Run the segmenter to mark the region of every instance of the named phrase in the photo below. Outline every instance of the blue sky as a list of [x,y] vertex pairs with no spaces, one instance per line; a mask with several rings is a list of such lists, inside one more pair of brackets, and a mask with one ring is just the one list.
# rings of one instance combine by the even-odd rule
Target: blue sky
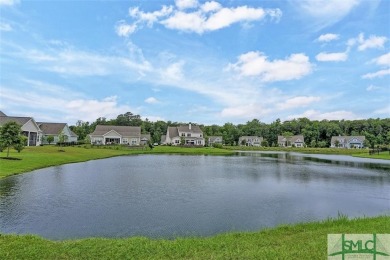
[[0,109],[8,115],[32,116],[38,121],[66,122],[73,125],[77,120],[92,121],[99,117],[113,118],[129,110],[151,120],[166,120],[207,124],[242,123],[255,118],[267,123],[279,118],[283,120],[304,117],[314,120],[381,118],[390,118],[390,53],[389,49],[390,27],[390,0],[338,0],[208,1],[186,0],[164,1],[44,1],[0,0]]

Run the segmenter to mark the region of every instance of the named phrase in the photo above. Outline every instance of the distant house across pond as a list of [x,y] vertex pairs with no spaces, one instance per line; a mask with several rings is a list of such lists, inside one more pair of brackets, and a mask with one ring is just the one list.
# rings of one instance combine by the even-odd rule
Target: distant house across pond
[[126,145],[135,146],[146,144],[150,139],[150,134],[141,135],[141,127],[133,126],[124,126],[102,125],[97,125],[94,132],[90,134],[91,144],[105,145],[112,144],[122,144]]
[[364,146],[365,136],[333,136],[331,139],[331,148],[363,148]]
[[304,147],[304,139],[303,135],[295,135],[293,136],[278,136],[278,146],[283,147]]
[[209,136],[208,139],[208,145],[211,146],[214,144],[222,144],[223,142],[223,140],[222,136]]
[[243,146],[261,146],[261,142],[263,141],[263,137],[253,136],[242,136],[240,137],[239,138],[238,145]]
[[47,137],[52,136],[54,137],[54,141],[50,144],[55,144],[59,142],[59,137],[61,134],[64,135],[64,142],[68,143],[77,142],[78,140],[78,136],[73,132],[71,130],[67,124],[65,123],[57,123],[41,122],[37,122],[38,126],[42,130],[43,136],[42,144],[48,144]]
[[190,124],[186,125],[182,125],[177,127],[168,127],[166,137],[164,144],[180,145],[182,141],[185,145],[203,146],[205,145],[205,141],[203,133],[199,126]]
[[42,140],[42,132],[35,120],[31,117],[22,117],[8,116],[2,112],[0,110],[0,126],[1,126],[9,122],[15,122],[20,125],[21,125],[22,134],[26,136],[27,138],[27,146],[38,146],[41,144]]

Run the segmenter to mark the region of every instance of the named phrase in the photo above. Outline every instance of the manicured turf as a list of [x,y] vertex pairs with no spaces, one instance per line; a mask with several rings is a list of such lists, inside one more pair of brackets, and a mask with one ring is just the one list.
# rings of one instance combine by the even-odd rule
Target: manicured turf
[[288,225],[256,232],[240,233],[230,233],[204,238],[179,238],[174,240],[152,239],[139,237],[118,239],[92,238],[79,240],[51,241],[36,236],[26,235],[0,235],[0,259],[327,259],[327,234],[337,234],[341,233],[354,234],[390,233],[390,216],[380,216],[378,217],[348,220],[344,217],[334,220],[293,225]]
[[[12,160],[0,159],[0,178],[12,175],[31,171],[37,169],[69,163],[79,162],[96,159],[100,159],[110,157],[123,155],[142,154],[150,153],[155,154],[195,154],[218,155],[225,155],[232,154],[235,152],[227,150],[214,148],[197,148],[161,146],[155,147],[152,151],[148,148],[135,148],[115,147],[105,146],[92,148],[88,145],[84,146],[78,147],[60,147],[54,146],[26,147],[21,153],[17,153],[14,149],[10,151],[10,157],[22,159],[20,160]],[[4,151],[0,154],[1,158],[6,156],[6,151]]]
[[383,159],[390,160],[390,151],[383,151],[385,152],[381,152],[378,154],[379,153],[371,154],[371,156],[368,152],[354,155],[352,156],[361,157],[368,158],[379,159]]

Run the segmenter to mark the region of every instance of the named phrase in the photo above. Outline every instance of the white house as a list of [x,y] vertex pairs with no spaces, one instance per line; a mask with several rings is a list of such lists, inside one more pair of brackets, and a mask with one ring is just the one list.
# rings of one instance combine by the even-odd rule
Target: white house
[[222,136],[209,136],[208,139],[208,145],[211,146],[214,144],[222,144],[223,142],[223,140]]
[[304,139],[303,135],[296,135],[288,137],[282,136],[278,136],[278,145],[281,147],[293,147],[291,146],[298,147],[304,147]]
[[183,140],[184,144],[185,145],[204,146],[205,142],[204,136],[202,131],[199,126],[190,124],[186,125],[184,125],[176,127],[168,127],[165,141],[164,143],[166,144],[179,145],[181,144],[181,140]]
[[263,137],[253,136],[242,136],[240,137],[239,138],[239,145],[252,146],[261,146],[261,142],[263,141]]
[[4,113],[0,111],[0,126],[4,125],[5,123],[12,122],[12,121],[17,123],[21,126],[22,134],[26,136],[27,138],[27,146],[38,146],[41,144],[42,140],[42,132],[41,130],[35,121],[32,117],[18,117],[8,116],[4,114]]
[[333,136],[331,139],[331,148],[363,148],[364,146],[365,136]]
[[124,126],[102,125],[97,125],[94,132],[89,135],[91,140],[91,144],[104,144],[102,145],[111,144],[124,144],[133,146],[137,146],[142,144],[146,144],[150,139],[150,135],[141,135],[141,128],[136,126]]
[[38,126],[39,126],[43,133],[43,138],[42,143],[44,144],[48,144],[47,139],[47,137],[52,136],[54,137],[54,141],[50,143],[55,144],[60,141],[59,140],[59,135],[62,134],[64,135],[64,142],[70,143],[73,142],[77,142],[78,140],[78,136],[73,132],[71,130],[67,124],[65,123],[55,123],[41,122],[37,122]]

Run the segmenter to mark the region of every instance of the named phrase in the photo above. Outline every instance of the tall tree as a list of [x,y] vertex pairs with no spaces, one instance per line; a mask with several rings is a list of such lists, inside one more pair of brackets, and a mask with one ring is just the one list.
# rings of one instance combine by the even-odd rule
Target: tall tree
[[0,129],[0,143],[3,147],[7,148],[7,157],[9,157],[9,151],[10,147],[20,144],[22,139],[21,134],[21,126],[15,122],[11,121],[3,125]]

